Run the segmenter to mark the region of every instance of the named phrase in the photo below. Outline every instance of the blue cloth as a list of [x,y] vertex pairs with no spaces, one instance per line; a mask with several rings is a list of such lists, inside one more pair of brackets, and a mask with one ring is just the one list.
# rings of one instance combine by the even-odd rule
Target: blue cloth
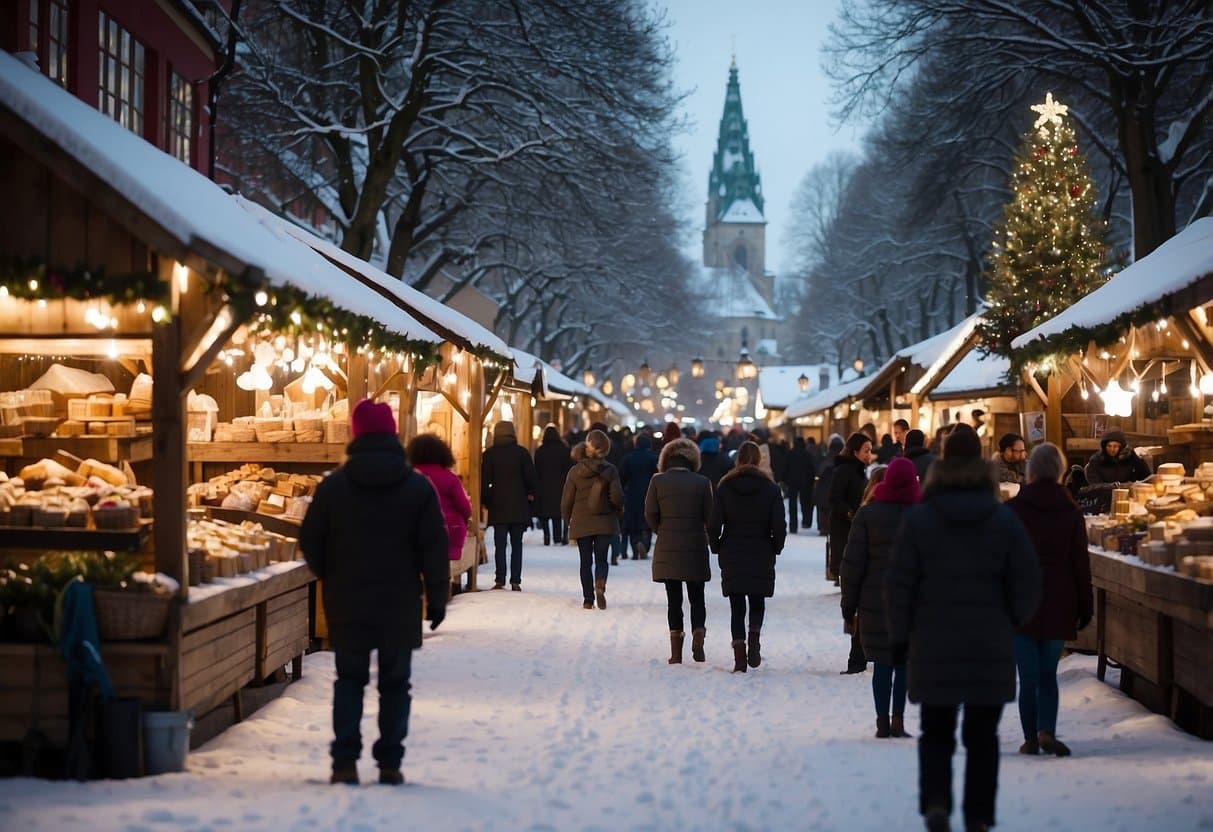
[[1038,640],[1016,634],[1015,639],[1015,650],[1019,679],[1018,705],[1022,729],[1025,739],[1035,739],[1039,730],[1055,735],[1059,706],[1059,695],[1057,679],[1057,668],[1064,645],[1064,640]]
[[65,587],[59,599],[59,645],[68,667],[69,687],[81,684],[87,686],[96,685],[100,690],[102,697],[107,700],[115,696],[114,688],[102,661],[92,585],[75,579]]
[[906,664],[895,665],[873,662],[872,687],[875,707],[877,715],[889,715],[891,701],[893,715],[904,715],[907,692],[906,685]]
[[710,436],[702,439],[699,443],[699,448],[702,453],[707,453],[712,454],[719,453],[720,449],[720,441],[718,437]]

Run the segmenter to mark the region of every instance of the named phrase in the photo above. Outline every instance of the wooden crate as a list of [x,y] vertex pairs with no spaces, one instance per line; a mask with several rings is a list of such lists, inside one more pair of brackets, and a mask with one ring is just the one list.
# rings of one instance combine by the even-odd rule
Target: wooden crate
[[1142,605],[1110,593],[1107,598],[1106,651],[1109,656],[1138,675],[1155,684],[1163,681],[1160,674],[1158,615]]
[[248,608],[182,635],[180,651],[181,707],[203,714],[227,700],[254,678],[257,637],[257,617],[255,608]]
[[264,626],[259,634],[256,679],[263,680],[304,653],[309,645],[309,592],[306,586],[267,600],[264,606]]

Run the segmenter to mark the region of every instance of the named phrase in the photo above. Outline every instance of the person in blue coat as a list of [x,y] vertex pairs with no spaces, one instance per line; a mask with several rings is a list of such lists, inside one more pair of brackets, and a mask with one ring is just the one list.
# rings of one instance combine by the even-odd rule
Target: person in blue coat
[[[652,546],[652,531],[646,521],[644,513],[645,496],[651,479],[658,471],[658,456],[652,449],[652,438],[646,434],[640,434],[635,441],[635,449],[622,459],[620,474],[624,495],[624,530],[634,559],[646,559]],[[627,557],[626,549],[623,556]]]

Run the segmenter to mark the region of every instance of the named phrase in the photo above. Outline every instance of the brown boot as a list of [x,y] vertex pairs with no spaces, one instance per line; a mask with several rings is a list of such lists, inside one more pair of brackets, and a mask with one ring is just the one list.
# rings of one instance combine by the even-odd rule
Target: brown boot
[[743,673],[747,672],[747,657],[745,641],[739,639],[732,642],[735,664],[732,672],[739,672]]
[[601,610],[605,610],[607,606],[605,595],[605,579],[595,580],[595,587],[597,607]]
[[684,642],[684,631],[678,630],[670,630],[671,655],[668,661],[669,664],[678,664],[682,663],[682,654]]
[[890,736],[896,738],[907,738],[912,736],[905,731],[903,714],[893,714],[891,720],[891,731]]
[[891,734],[890,723],[890,717],[886,714],[878,714],[876,721],[877,727],[875,735],[876,738],[889,738]]
[[748,630],[748,661],[749,667],[755,668],[759,667],[761,663],[760,640],[760,631],[756,630]]
[[695,662],[705,662],[704,643],[706,631],[705,628],[697,628],[693,630],[692,645],[692,655]]

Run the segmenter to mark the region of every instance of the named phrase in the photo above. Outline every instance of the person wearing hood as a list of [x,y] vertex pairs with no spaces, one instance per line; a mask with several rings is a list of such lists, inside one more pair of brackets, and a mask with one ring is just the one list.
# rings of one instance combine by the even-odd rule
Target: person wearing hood
[[644,516],[644,502],[650,480],[658,472],[658,456],[652,449],[652,438],[646,434],[640,434],[635,441],[635,449],[624,458],[620,470],[620,477],[624,495],[624,531],[629,541],[634,559],[646,559],[652,547],[652,532]]
[[482,454],[481,502],[488,510],[488,524],[494,527],[494,549],[496,568],[494,590],[504,589],[506,579],[506,547],[508,539],[510,548],[509,575],[511,590],[521,591],[522,546],[523,535],[532,515],[531,507],[536,493],[536,473],[530,452],[517,442],[514,424],[510,421],[500,421],[493,428],[493,445]]
[[605,591],[609,568],[608,557],[612,539],[619,535],[619,516],[625,507],[618,469],[606,460],[611,444],[606,434],[599,430],[592,430],[587,436],[581,456],[568,472],[561,499],[562,515],[569,527],[570,538],[575,539],[579,548],[584,609],[593,609],[595,602],[600,610],[606,610]]
[[658,474],[652,477],[645,497],[645,515],[647,523],[657,536],[652,559],[652,580],[665,586],[668,604],[667,615],[671,646],[670,664],[681,664],[684,641],[683,586],[689,601],[693,640],[692,654],[695,661],[706,661],[703,649],[706,627],[705,585],[711,578],[707,529],[713,505],[712,484],[706,477],[696,473],[700,465],[699,449],[692,440],[681,438],[664,446],[659,457]]
[[1126,483],[1144,480],[1151,475],[1149,467],[1127,443],[1125,435],[1119,431],[1110,431],[1103,435],[1100,442],[1101,450],[1094,453],[1090,458],[1085,469],[1086,478],[1089,485]]
[[964,705],[963,741],[967,752],[963,810],[967,830],[984,830],[994,826],[999,752],[998,726],[1004,704],[1016,698],[1015,631],[1031,618],[1041,599],[1040,564],[1027,533],[1014,511],[1000,502],[991,467],[982,456],[982,443],[972,428],[961,423],[945,439],[942,458],[933,464],[923,491],[923,501],[906,512],[886,574],[885,601],[889,638],[895,665],[908,654],[908,697],[920,705],[919,774],[919,808],[929,830],[948,830],[952,807],[952,767],[958,711]]
[[[832,434],[829,439],[814,489],[814,505],[817,516],[817,526],[819,535],[828,535],[830,510],[829,494],[835,471],[835,464],[838,456],[846,445],[843,439],[839,434]],[[827,574],[829,571],[829,565],[827,560]]]
[[[729,600],[731,611],[731,631],[734,660],[733,672],[746,672],[747,666],[757,668],[761,663],[760,635],[765,616],[765,599],[774,595],[776,558],[783,549],[787,533],[781,490],[762,466],[759,447],[754,443],[745,441],[738,450],[736,467],[722,478],[717,489],[709,526],[711,549],[718,554],[722,592]],[[746,620],[747,602],[749,610],[748,629]]]
[[572,465],[569,448],[561,438],[555,425],[549,424],[544,430],[540,446],[535,450],[534,461],[536,476],[536,498],[534,504],[534,511],[542,526],[545,546],[552,544],[568,544],[568,532],[561,519],[561,494],[568,473]]
[[378,651],[379,737],[373,748],[381,784],[403,784],[401,769],[409,719],[412,651],[421,647],[422,591],[432,630],[444,621],[450,577],[447,533],[437,494],[428,480],[409,465],[389,405],[363,400],[354,409],[346,461],[319,484],[300,529],[299,544],[309,568],[324,584],[323,602],[335,658],[336,675],[333,704],[332,783],[358,784],[357,764],[362,748],[360,729],[364,691],[369,680],[371,651]]
[[858,630],[865,659],[873,664],[872,690],[876,710],[877,738],[908,737],[904,727],[904,714],[906,698],[906,668],[904,662],[895,663],[890,646],[883,599],[886,570],[902,520],[909,508],[920,500],[920,488],[913,464],[906,458],[895,458],[889,463],[880,482],[876,484],[854,518],[842,561],[840,576],[842,589],[841,610],[844,621],[851,622]]
[[1036,446],[1027,462],[1027,483],[1007,505],[1020,518],[1036,550],[1042,575],[1042,601],[1034,616],[1017,631],[1015,638],[1016,662],[1020,681],[1018,703],[1021,724],[1025,740],[1019,752],[1031,755],[1041,753],[1068,756],[1071,750],[1056,738],[1059,697],[1056,671],[1064,645],[1091,622],[1094,608],[1087,537],[1083,514],[1061,482],[1067,466],[1059,448],[1050,442]]
[[701,460],[699,472],[710,480],[714,488],[723,476],[733,467],[733,463],[728,454],[722,451],[720,437],[706,433],[699,438],[698,445],[700,452]]

